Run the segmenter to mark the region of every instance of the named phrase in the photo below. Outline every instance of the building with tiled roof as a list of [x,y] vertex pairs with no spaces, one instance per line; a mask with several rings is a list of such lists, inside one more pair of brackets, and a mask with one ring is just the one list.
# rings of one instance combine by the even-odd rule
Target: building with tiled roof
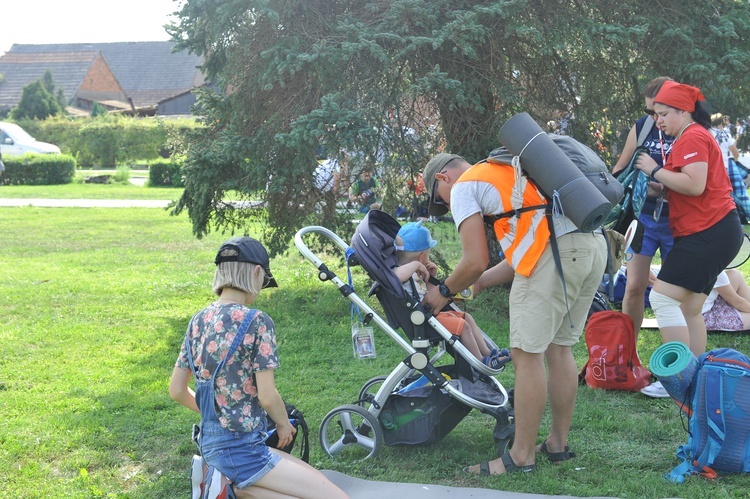
[[[87,109],[96,102],[110,101],[108,107],[121,107],[122,102],[139,109],[156,109],[160,102],[188,93],[194,88],[204,84],[203,75],[199,68],[202,59],[185,51],[173,52],[174,42],[116,42],[112,43],[38,44],[15,44],[0,60],[0,72],[4,77],[0,87],[0,109],[8,109],[14,106],[20,98],[23,87],[41,78],[47,69],[51,71],[56,88],[62,89],[66,99],[76,107]],[[189,114],[189,108],[177,108],[173,106],[169,110],[175,114]]]

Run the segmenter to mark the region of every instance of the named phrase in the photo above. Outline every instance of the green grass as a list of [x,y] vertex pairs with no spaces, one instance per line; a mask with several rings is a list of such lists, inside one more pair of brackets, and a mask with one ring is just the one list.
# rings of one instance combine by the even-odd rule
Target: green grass
[[[22,208],[0,208],[2,255],[0,259],[0,342],[4,356],[0,368],[0,489],[6,497],[69,497],[168,498],[189,496],[188,473],[193,446],[188,435],[197,415],[171,401],[166,391],[169,378],[189,317],[212,299],[210,286],[215,249],[228,235],[213,234],[197,241],[186,216],[172,217],[160,209]],[[280,287],[263,293],[255,305],[271,314],[277,326],[282,367],[276,373],[280,393],[304,412],[312,432],[311,464],[367,479],[489,488],[532,493],[639,498],[680,497],[746,497],[747,477],[723,476],[713,484],[696,477],[679,486],[665,482],[662,475],[676,465],[675,449],[687,440],[676,405],[670,401],[649,399],[639,394],[580,389],[569,443],[580,457],[556,467],[540,459],[538,472],[532,475],[482,478],[463,475],[461,467],[495,457],[491,417],[473,411],[440,443],[425,447],[385,447],[377,458],[364,462],[329,459],[317,444],[317,429],[326,412],[354,401],[364,381],[391,371],[404,354],[381,330],[375,329],[376,359],[354,359],[350,339],[349,302],[330,284],[318,281],[314,267],[292,247],[287,255],[274,259],[271,265]],[[468,309],[500,346],[508,343],[507,293],[492,289],[469,303]],[[750,337],[724,334],[709,336],[709,347],[728,346],[750,353]],[[446,255],[454,258],[458,243],[451,225],[431,226]],[[645,363],[661,341],[657,331],[641,331],[638,352]],[[336,256],[321,256],[343,279],[347,273]],[[586,360],[584,342],[574,348],[579,366]],[[507,387],[513,386],[513,370],[510,366],[500,378]],[[365,282],[358,278],[357,290],[364,298]],[[67,186],[72,192],[81,187],[109,189],[105,186]],[[30,198],[54,189],[41,186]],[[69,197],[62,188],[51,197]],[[542,435],[550,423],[545,417]]]
[[19,198],[23,199],[34,198],[73,199],[115,199],[158,200],[178,200],[182,192],[183,188],[161,187],[150,187],[123,183],[101,184],[70,183],[72,184],[35,186],[22,185],[16,186],[0,186],[0,198]]

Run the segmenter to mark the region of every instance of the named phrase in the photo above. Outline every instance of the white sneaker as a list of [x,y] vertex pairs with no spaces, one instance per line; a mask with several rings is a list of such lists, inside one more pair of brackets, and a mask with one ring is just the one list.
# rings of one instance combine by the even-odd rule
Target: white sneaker
[[671,396],[669,394],[663,386],[661,382],[657,381],[650,384],[640,390],[641,393],[649,397],[656,398],[666,398]]
[[202,491],[201,485],[204,477],[203,461],[202,456],[194,455],[192,459],[190,476],[191,482],[191,499],[200,499]]

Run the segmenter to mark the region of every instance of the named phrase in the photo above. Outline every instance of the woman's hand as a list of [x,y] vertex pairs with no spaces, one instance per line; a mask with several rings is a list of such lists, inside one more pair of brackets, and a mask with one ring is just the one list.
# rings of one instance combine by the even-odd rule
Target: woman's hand
[[276,430],[278,437],[278,443],[277,448],[282,449],[292,443],[293,438],[297,431],[297,430],[288,420],[276,426]]
[[652,172],[658,165],[656,161],[650,156],[644,152],[639,154],[635,164],[636,168],[644,172],[647,176],[651,177]]

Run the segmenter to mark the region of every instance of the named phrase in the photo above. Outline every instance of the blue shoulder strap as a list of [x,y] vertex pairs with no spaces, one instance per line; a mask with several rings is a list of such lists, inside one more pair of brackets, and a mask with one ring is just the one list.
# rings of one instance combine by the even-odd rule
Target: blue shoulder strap
[[706,376],[706,387],[711,387],[711,390],[705,389],[706,419],[708,432],[705,446],[702,452],[697,458],[699,466],[711,466],[715,460],[724,443],[726,434],[726,426],[723,407],[724,408],[723,398],[725,390],[723,371],[719,369],[707,369]]

